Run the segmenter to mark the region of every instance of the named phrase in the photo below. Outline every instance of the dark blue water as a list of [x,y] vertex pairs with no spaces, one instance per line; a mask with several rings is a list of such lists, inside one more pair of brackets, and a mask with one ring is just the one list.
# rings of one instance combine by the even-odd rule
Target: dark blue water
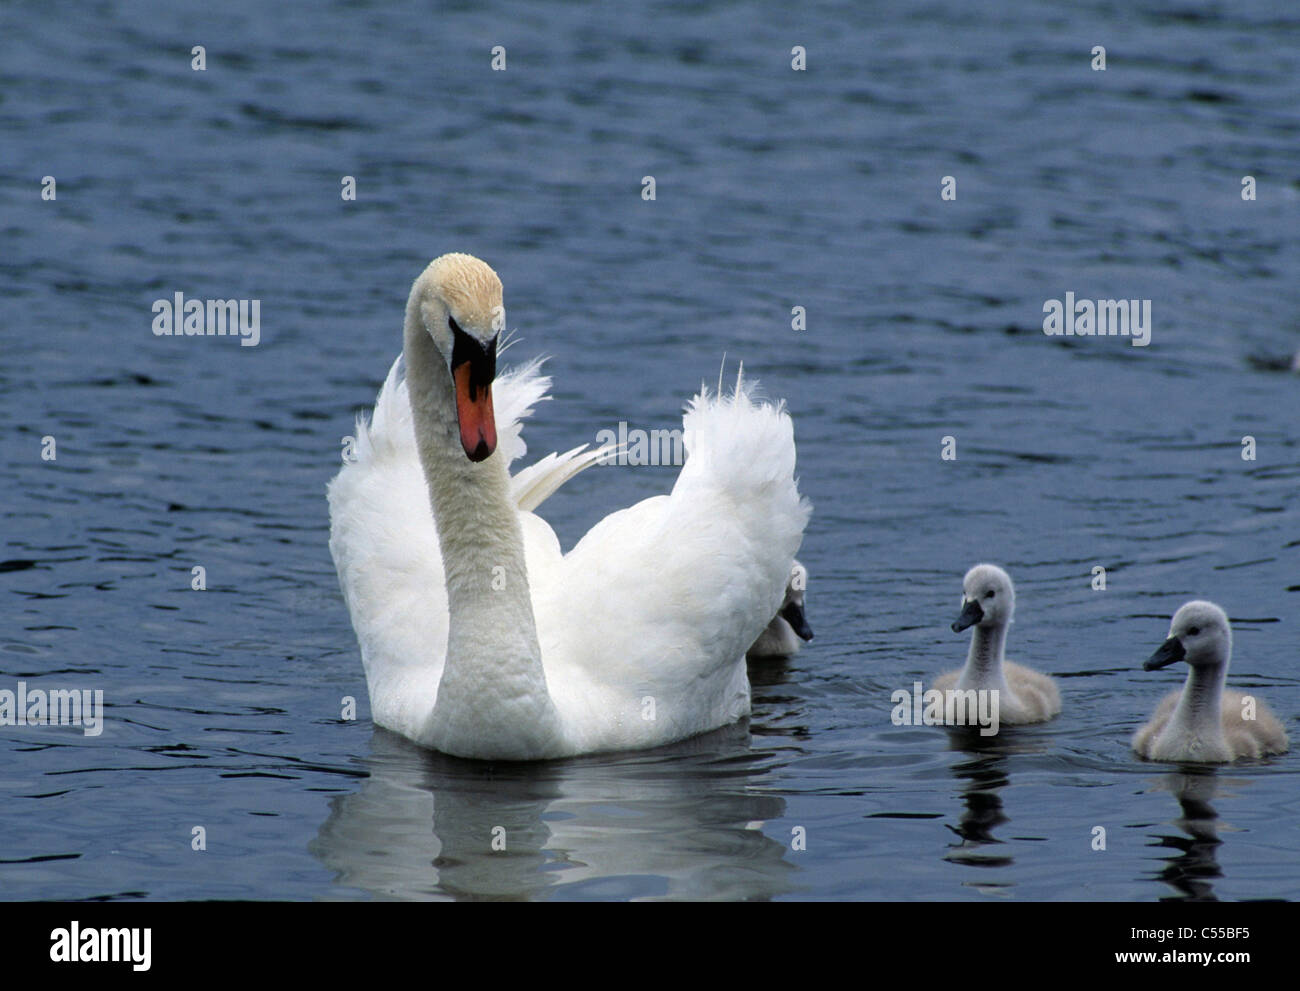
[[[1300,897],[1300,755],[1191,773],[1135,760],[1126,741],[1179,673],[1140,671],[1178,605],[1194,596],[1218,600],[1235,620],[1231,686],[1255,690],[1300,734],[1300,379],[1284,369],[1300,346],[1300,14],[1288,3],[934,3],[905,10],[861,4],[568,4],[240,3],[15,3],[0,10],[0,403],[3,416],[0,684],[103,689],[105,729],[0,726],[0,890],[5,898],[490,898],[1115,899]],[[396,352],[408,285],[429,259],[450,249],[475,253],[498,269],[521,341],[511,358],[549,353],[556,394],[526,428],[531,454],[567,449],[619,424],[670,429],[693,390],[737,359],[794,413],[802,487],[816,507],[803,547],[815,641],[794,660],[757,667],[751,722],[662,751],[526,766],[478,765],[432,755],[372,727],[357,646],[327,551],[326,481]],[[1020,593],[1010,655],[1060,679],[1063,715],[981,746],[937,728],[892,726],[890,693],[962,662],[966,640],[949,632],[965,568],[987,558],[1008,567]],[[566,546],[609,511],[672,486],[672,467],[589,470],[543,507]],[[1043,335],[1043,302],[1065,296],[1152,300],[1152,343]],[[261,300],[260,343],[153,335],[151,304],[174,296]],[[495,825],[510,837],[508,854],[489,849]],[[792,46],[806,46],[807,71],[791,70]],[[1090,69],[1094,44],[1107,47],[1107,70]],[[340,199],[342,176],[356,177],[357,200]],[[791,330],[791,307],[806,307],[807,330]],[[192,46],[206,46],[206,71],[191,70]],[[506,71],[491,71],[492,46],[506,47]],[[956,438],[957,461],[940,459],[942,437]],[[942,177],[956,178],[957,200],[940,200]],[[358,699],[357,720],[340,719],[343,697]]]

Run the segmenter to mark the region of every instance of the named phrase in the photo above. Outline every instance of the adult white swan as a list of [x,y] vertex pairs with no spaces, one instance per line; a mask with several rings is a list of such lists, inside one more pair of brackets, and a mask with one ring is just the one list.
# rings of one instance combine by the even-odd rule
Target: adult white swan
[[414,283],[406,309],[403,352],[379,394],[370,425],[359,422],[355,459],[330,483],[331,548],[365,665],[374,721],[423,745],[470,759],[535,759],[656,746],[731,723],[749,713],[751,695],[743,656],[779,608],[810,509],[797,492],[792,422],[781,406],[758,403],[745,383],[726,398],[703,391],[691,401],[683,420],[687,458],[670,495],[653,497],[606,517],[564,555],[552,529],[530,510],[600,451],[552,455],[511,478],[507,466],[524,452],[519,423],[550,386],[534,364],[496,379],[497,331],[505,325],[501,282],[489,265],[466,254],[448,254],[433,261]]

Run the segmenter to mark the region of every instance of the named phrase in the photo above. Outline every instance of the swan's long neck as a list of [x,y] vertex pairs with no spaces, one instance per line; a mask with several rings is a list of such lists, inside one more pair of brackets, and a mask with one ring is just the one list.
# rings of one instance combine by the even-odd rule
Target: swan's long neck
[[1184,688],[1169,725],[1178,727],[1199,739],[1208,740],[1222,736],[1222,695],[1227,673],[1227,663],[1219,665],[1190,665]]
[[994,689],[1009,694],[1009,689],[1004,676],[1003,663],[1007,629],[1005,625],[987,627],[976,625],[973,631],[966,664],[959,680],[961,688]]
[[522,536],[504,459],[498,452],[476,464],[465,456],[459,437],[453,384],[445,361],[424,326],[414,297],[407,309],[404,352],[417,444],[437,528],[446,579],[450,622],[445,664],[431,718],[431,738],[450,742],[438,748],[465,757],[495,758],[543,756],[555,750],[559,736],[558,718],[547,688],[531,603]]

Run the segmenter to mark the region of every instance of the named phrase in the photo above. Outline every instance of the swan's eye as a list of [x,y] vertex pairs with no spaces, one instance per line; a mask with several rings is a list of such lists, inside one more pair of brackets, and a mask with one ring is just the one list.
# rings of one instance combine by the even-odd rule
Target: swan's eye
[[991,590],[986,593],[985,599],[995,598],[995,590]]
[[452,318],[449,313],[448,318],[449,326],[453,334],[464,333],[453,317]]
[[1195,636],[1199,634],[1199,627],[1192,627],[1189,631],[1189,635]]

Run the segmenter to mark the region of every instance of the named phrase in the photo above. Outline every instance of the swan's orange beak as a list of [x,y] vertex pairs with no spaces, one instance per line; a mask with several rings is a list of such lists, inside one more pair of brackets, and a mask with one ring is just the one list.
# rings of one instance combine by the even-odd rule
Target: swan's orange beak
[[492,454],[497,444],[490,380],[484,383],[479,381],[473,362],[467,361],[455,367],[453,374],[454,378],[458,421],[462,444],[468,458],[474,462],[481,462]]
[[495,336],[486,343],[465,332],[449,314],[448,322],[454,340],[449,368],[453,378],[459,429],[463,448],[471,462],[480,462],[488,458],[496,449],[497,437],[493,409],[491,387],[496,374],[497,340]]

